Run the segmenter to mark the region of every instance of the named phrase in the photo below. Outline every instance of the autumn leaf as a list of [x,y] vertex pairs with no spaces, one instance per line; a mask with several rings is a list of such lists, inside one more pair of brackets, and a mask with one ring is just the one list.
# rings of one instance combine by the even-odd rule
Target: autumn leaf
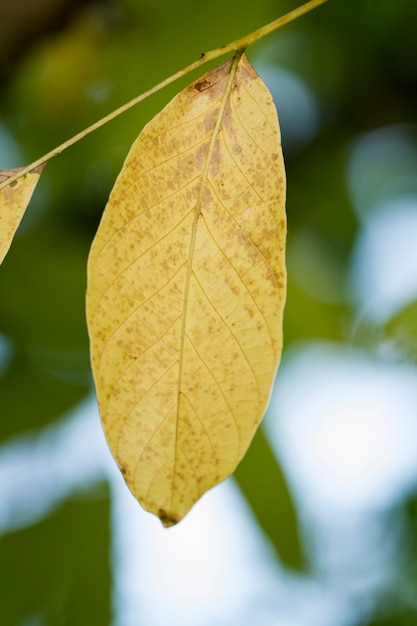
[[[13,238],[31,198],[42,171],[45,164],[42,164],[4,187],[0,191],[0,264],[3,261],[11,245]],[[17,168],[13,169],[0,170],[0,182],[1,184],[25,168]]]
[[203,493],[227,477],[243,457],[266,408],[282,349],[282,318],[285,296],[285,177],[278,122],[272,96],[244,55],[238,54],[184,89],[146,126],[133,145],[113,189],[91,249],[88,264],[87,317],[91,346],[92,365],[102,422],[109,445],[130,489],[145,509],[158,515],[166,527],[179,522]]

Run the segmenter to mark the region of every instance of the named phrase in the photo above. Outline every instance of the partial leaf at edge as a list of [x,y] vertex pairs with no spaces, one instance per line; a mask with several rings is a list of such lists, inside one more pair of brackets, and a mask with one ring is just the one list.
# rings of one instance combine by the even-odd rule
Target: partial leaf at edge
[[[13,238],[28,205],[45,164],[42,164],[11,183],[0,190],[0,264],[2,263],[11,245]],[[25,168],[12,169],[0,170],[0,183],[4,182],[9,178]]]
[[87,312],[93,372],[103,426],[108,443],[129,487],[145,509],[157,515],[167,527],[178,522],[205,491],[225,479],[243,457],[266,408],[282,348],[282,318],[285,296],[285,177],[278,122],[272,96],[244,55],[217,67],[182,91],[147,125],[133,145],[112,192],[90,252],[88,267]]

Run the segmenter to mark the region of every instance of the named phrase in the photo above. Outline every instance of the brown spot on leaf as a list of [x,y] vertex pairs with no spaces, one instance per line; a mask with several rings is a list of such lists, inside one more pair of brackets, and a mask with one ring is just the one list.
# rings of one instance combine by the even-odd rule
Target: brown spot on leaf
[[196,89],[200,92],[204,91],[210,87],[211,85],[210,81],[204,80],[202,82],[196,83],[195,88]]
[[177,515],[171,514],[163,509],[159,509],[158,516],[161,521],[163,525],[163,526],[167,528],[176,525],[180,520],[180,519]]

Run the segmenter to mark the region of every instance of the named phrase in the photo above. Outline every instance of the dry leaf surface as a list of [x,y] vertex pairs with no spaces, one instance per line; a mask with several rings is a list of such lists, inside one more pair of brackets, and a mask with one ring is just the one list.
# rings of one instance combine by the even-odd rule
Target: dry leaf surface
[[94,376],[103,426],[110,448],[131,490],[144,508],[159,516],[166,527],[179,522],[204,492],[227,477],[244,455],[266,408],[282,348],[282,318],[285,296],[285,177],[278,122],[272,96],[244,55],[221,65],[183,90],[146,126],[132,147],[111,194],[88,258],[87,314]]
[[[44,164],[24,175],[0,190],[0,264],[3,261],[11,245],[13,238],[31,198],[44,166]],[[25,168],[17,168],[15,169],[0,170],[0,183],[4,182],[9,178]]]

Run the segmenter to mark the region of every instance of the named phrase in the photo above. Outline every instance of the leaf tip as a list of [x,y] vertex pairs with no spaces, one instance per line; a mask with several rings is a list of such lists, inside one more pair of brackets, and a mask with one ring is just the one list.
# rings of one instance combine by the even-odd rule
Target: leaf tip
[[171,513],[163,509],[159,509],[158,514],[158,516],[164,527],[167,528],[171,527],[177,524],[181,521],[181,519],[178,515],[174,514]]

